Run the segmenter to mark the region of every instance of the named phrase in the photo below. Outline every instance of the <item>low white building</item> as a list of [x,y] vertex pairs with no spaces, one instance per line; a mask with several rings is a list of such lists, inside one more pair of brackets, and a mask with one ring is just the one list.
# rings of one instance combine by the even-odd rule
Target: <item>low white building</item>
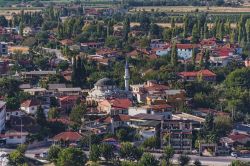
[[34,115],[38,109],[38,107],[39,107],[41,103],[38,101],[34,99],[30,99],[32,100],[27,100],[21,103],[21,110],[25,111],[27,114],[32,114]]
[[147,114],[156,115],[160,115],[164,116],[164,119],[171,119],[172,115],[172,109],[174,108],[166,104],[161,104],[163,105],[147,105],[139,107],[129,107],[128,111],[128,115],[130,116],[134,116],[140,114]]
[[26,139],[28,135],[28,132],[21,132],[13,131],[9,131],[4,134],[0,135],[1,140],[5,141],[7,145],[8,144],[9,146],[9,144],[13,145],[22,144],[26,142]]
[[6,102],[0,101],[0,132],[1,132],[5,129],[6,117]]

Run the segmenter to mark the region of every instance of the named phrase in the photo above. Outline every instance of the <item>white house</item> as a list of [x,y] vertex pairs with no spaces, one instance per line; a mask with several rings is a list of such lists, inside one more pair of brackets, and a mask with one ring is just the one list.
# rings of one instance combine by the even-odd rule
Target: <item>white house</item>
[[156,55],[160,56],[164,56],[169,54],[170,52],[170,48],[159,48],[161,49],[156,49]]
[[140,114],[145,114],[160,115],[164,116],[165,119],[171,119],[172,115],[172,107],[166,104],[162,104],[160,105],[147,105],[139,107],[129,107],[128,111],[128,115],[130,116],[134,116]]
[[188,59],[192,57],[192,53],[194,49],[195,51],[198,50],[199,46],[200,45],[194,44],[176,44],[178,57],[185,59]]
[[1,132],[5,129],[6,115],[6,102],[0,101],[0,132]]
[[21,132],[13,131],[9,131],[4,134],[1,134],[0,136],[1,140],[5,140],[6,144],[13,144],[11,145],[17,144],[21,144],[26,142],[26,139],[28,135],[28,132]]
[[38,109],[38,108],[41,104],[38,100],[32,99],[28,100],[27,100],[21,103],[21,110],[25,111],[27,114],[32,114],[34,115]]

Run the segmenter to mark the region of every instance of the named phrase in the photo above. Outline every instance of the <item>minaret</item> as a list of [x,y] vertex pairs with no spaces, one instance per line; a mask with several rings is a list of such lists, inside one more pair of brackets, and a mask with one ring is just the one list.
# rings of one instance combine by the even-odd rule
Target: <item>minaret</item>
[[129,91],[129,81],[130,77],[129,72],[129,66],[127,61],[126,60],[125,71],[124,79],[125,81],[125,90],[128,91]]

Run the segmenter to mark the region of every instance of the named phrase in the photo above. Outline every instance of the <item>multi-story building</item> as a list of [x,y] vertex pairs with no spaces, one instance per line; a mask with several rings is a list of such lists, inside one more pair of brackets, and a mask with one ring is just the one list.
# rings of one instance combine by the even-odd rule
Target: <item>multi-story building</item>
[[174,119],[170,120],[164,120],[162,123],[161,138],[162,146],[166,146],[171,145],[177,153],[182,152],[191,152],[192,150],[192,122],[189,120],[181,120],[183,119],[177,120]]
[[8,50],[7,43],[5,42],[0,42],[0,55],[7,55],[8,54]]
[[6,103],[2,101],[0,101],[0,132],[1,132],[5,129],[6,115]]
[[9,61],[0,60],[0,75],[5,74],[8,72],[9,68]]

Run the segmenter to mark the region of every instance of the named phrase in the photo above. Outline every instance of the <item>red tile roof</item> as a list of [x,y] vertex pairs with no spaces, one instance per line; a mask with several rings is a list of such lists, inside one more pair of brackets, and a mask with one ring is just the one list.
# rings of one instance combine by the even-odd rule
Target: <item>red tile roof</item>
[[[125,122],[129,121],[131,116],[122,114],[118,114],[120,115],[115,115],[112,117],[114,122],[119,121]],[[111,116],[108,116],[108,117],[97,119],[97,122],[107,123],[111,123]]]
[[55,119],[50,119],[47,121],[52,122],[59,122],[63,124],[68,125],[73,124],[73,122],[68,119],[64,118],[53,118]]
[[59,42],[63,45],[72,45],[73,43],[73,41],[69,39],[65,39],[63,40],[62,40]]
[[168,108],[173,108],[173,107],[167,104],[160,104],[156,105],[146,105],[141,107],[148,109],[153,109],[155,111],[160,111],[164,110]]
[[76,142],[74,141],[79,141],[82,137],[78,132],[74,132],[68,131],[69,132],[64,132],[60,133],[53,137],[53,140],[56,141],[61,141],[59,140],[67,141]]
[[34,99],[30,99],[32,100],[25,100],[25,101],[21,103],[21,107],[26,107],[39,106],[41,104],[38,100]]
[[198,48],[201,46],[197,44],[176,44],[176,47],[179,49],[189,49]]
[[236,133],[232,134],[231,133],[228,137],[234,141],[236,141],[244,139],[250,139],[250,136],[246,134]]
[[132,101],[126,98],[127,99],[122,99],[114,98],[116,99],[105,100],[100,103],[100,105],[108,106],[109,104],[112,108],[121,109],[127,109],[132,106]]
[[79,97],[80,96],[64,96],[59,98],[60,102],[64,103],[76,101]]
[[205,70],[196,71],[190,72],[180,72],[179,75],[185,77],[198,77],[196,76],[200,75],[208,77],[214,77],[217,75],[209,70],[205,69]]
[[220,48],[216,50],[215,49],[215,53],[219,56],[223,56],[221,57],[225,56],[228,56],[236,51],[233,50],[235,49],[230,48],[222,47],[224,48]]

